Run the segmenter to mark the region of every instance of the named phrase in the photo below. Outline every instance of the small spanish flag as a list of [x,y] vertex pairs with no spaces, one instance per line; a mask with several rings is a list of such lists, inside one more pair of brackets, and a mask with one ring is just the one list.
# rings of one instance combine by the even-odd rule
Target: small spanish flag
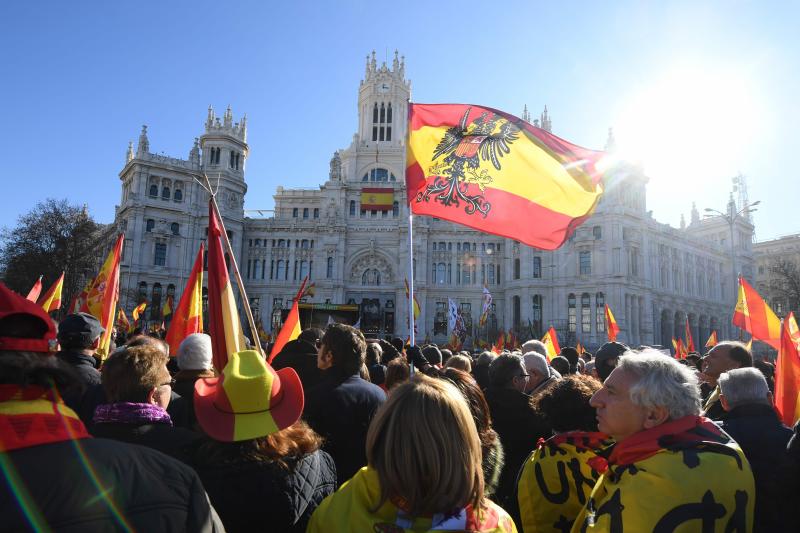
[[64,278],[65,274],[62,270],[60,277],[54,282],[44,295],[39,298],[38,303],[48,313],[60,309]]
[[147,306],[147,303],[148,302],[144,301],[135,307],[132,313],[133,318],[135,323],[136,322],[137,322],[142,314],[143,314]]
[[542,341],[545,345],[546,348],[548,361],[551,361],[554,357],[558,356],[560,352],[560,348],[558,340],[557,333],[552,325],[542,339]]
[[712,331],[706,343],[705,342],[705,347],[709,348],[714,347],[718,343],[717,334],[716,330],[712,330]]
[[42,288],[42,276],[41,274],[31,289],[26,297],[26,299],[32,302],[36,302],[40,295]]
[[360,206],[362,210],[372,210],[385,211],[393,209],[394,191],[392,188],[363,188],[361,191],[361,195]]
[[302,282],[299,290],[293,301],[293,303],[287,318],[276,337],[276,339],[269,356],[268,361],[270,364],[287,343],[298,338],[302,330],[301,327],[299,312],[299,301],[307,292],[308,275]]
[[608,338],[609,342],[615,342],[620,329],[608,304],[605,304],[605,312],[606,326]]

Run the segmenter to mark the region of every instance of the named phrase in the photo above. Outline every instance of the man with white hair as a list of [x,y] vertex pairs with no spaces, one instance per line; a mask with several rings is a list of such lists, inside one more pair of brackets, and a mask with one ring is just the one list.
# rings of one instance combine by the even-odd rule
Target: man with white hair
[[627,352],[589,403],[596,408],[599,430],[611,436],[617,442],[607,452],[606,456],[593,459],[590,464],[601,474],[589,499],[573,525],[572,531],[598,532],[627,531],[671,532],[676,531],[752,531],[755,494],[753,477],[748,462],[738,445],[709,420],[700,416],[700,397],[697,379],[691,370],[655,350],[647,349],[638,352]]
[[182,400],[175,403],[181,407],[177,411],[173,410],[170,414],[174,412],[176,417],[175,425],[193,428],[196,421],[194,407],[194,390],[195,382],[201,378],[212,378],[216,376],[212,366],[212,346],[210,336],[204,333],[195,333],[187,336],[178,347],[177,362],[179,370],[174,376],[175,384],[172,389]]
[[542,389],[548,384],[553,382],[560,378],[556,371],[550,367],[545,356],[539,352],[535,351],[529,351],[523,356],[523,360],[526,371],[529,375],[525,390],[525,394],[531,395],[537,391]]
[[765,378],[758,369],[750,367],[730,370],[720,375],[718,381],[720,392],[719,402],[727,414],[720,425],[741,447],[751,466],[755,480],[756,496],[754,531],[789,531],[797,527],[788,501],[790,492],[786,490],[790,485],[790,458],[787,452],[787,445],[793,432],[781,422],[772,405],[772,396]]

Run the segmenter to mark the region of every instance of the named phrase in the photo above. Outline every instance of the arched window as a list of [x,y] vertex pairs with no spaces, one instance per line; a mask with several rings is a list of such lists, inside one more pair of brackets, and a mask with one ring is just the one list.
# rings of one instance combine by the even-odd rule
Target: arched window
[[146,222],[146,232],[150,232],[154,229],[154,225],[155,225],[154,219],[147,219]]
[[362,275],[362,285],[374,286],[378,286],[381,284],[380,273],[377,269],[366,269]]
[[278,260],[277,263],[276,278],[280,280],[285,279],[287,274],[286,269],[286,262],[283,260]]
[[437,284],[446,284],[446,267],[445,263],[441,262],[436,265],[436,274],[435,278]]
[[176,236],[179,235],[179,224],[174,222],[175,223],[172,223],[170,227],[171,229],[171,233]]
[[606,328],[605,325],[605,310],[604,293],[598,292],[596,295],[596,332],[599,333],[605,332]]
[[147,300],[147,296],[148,284],[143,281],[139,283],[139,293],[138,302],[140,303]]
[[519,330],[520,325],[521,305],[521,301],[520,296],[516,295],[512,297],[512,322],[514,330]]
[[326,278],[330,279],[333,278],[334,258],[332,257],[328,257],[327,259],[326,272]]
[[308,219],[309,217],[309,208],[303,208],[302,218],[304,219]]
[[378,105],[379,104],[375,103],[373,109],[373,117],[372,122],[374,123],[378,123]]
[[[391,123],[392,121],[392,107],[391,103],[389,103],[387,109],[387,114],[386,121],[387,123]],[[386,140],[390,140],[392,139],[388,139]]]
[[587,293],[583,293],[581,296],[581,329],[582,333],[591,333],[591,320],[590,295]]
[[171,196],[171,192],[169,187],[165,185],[162,189],[162,199],[167,200],[169,200]]
[[576,332],[577,321],[576,298],[575,294],[570,293],[568,296],[568,326],[569,332]]
[[301,249],[308,249],[309,247],[309,240],[307,239],[302,239],[301,242]]
[[355,200],[351,200],[349,204],[349,215],[351,216],[355,216],[356,214],[356,204]]
[[174,193],[173,198],[175,202],[182,202],[182,190],[177,188],[176,189]]
[[149,188],[149,196],[153,198],[157,198],[158,196],[158,185],[154,184],[151,184]]

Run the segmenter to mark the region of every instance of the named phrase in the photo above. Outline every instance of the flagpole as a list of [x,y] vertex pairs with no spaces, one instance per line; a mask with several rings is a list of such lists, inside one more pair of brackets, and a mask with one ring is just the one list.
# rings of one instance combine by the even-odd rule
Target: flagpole
[[[234,274],[238,285],[243,302],[243,307],[245,311],[250,329],[251,335],[257,334],[254,318],[249,304],[249,300],[241,277],[236,259],[225,228],[223,220],[216,201],[216,194],[212,191],[210,181],[205,173],[203,175],[205,179],[213,208],[216,215],[222,227],[222,234],[226,249],[230,256]],[[254,341],[252,343],[263,358],[266,358],[260,342]]]
[[[410,202],[408,186],[407,169],[407,156],[406,159],[406,165],[404,165],[404,181],[406,186],[408,215],[408,262],[409,269],[408,280],[408,291],[409,337],[411,346],[416,345],[414,326],[414,287],[413,264],[413,215]],[[405,141],[406,151],[406,155],[408,150],[408,144],[410,137],[410,120],[412,109],[410,99],[407,99],[407,117]],[[410,364],[410,375],[414,376],[414,366],[412,361]]]

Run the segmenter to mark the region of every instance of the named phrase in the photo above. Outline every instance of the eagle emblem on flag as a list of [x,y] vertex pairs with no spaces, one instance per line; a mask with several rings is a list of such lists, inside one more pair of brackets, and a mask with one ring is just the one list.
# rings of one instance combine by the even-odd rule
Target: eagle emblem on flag
[[[509,120],[489,111],[484,111],[470,123],[472,107],[468,107],[457,125],[448,128],[434,150],[432,159],[434,163],[428,169],[428,174],[435,177],[434,181],[416,195],[416,202],[429,202],[432,194],[435,200],[445,206],[454,205],[458,208],[462,201],[466,203],[465,210],[466,214],[471,215],[477,211],[485,218],[491,209],[491,204],[485,198],[483,194],[487,185],[494,181],[487,168],[481,168],[481,162],[490,162],[497,171],[501,170],[501,157],[511,151],[510,145],[518,138],[520,128]],[[475,188],[469,185],[476,185],[480,192],[475,195]]]

